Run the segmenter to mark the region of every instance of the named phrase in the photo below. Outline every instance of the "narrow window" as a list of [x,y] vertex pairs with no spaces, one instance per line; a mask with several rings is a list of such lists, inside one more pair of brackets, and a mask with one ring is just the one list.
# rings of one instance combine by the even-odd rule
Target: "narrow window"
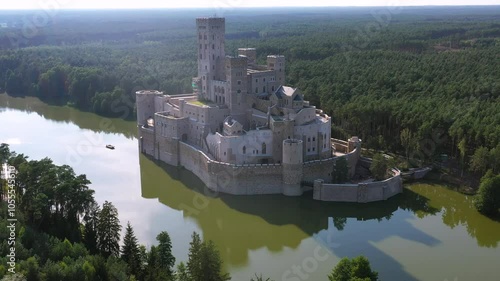
[[246,154],[246,146],[244,146],[243,149],[243,154]]
[[266,154],[267,152],[267,148],[265,143],[262,143],[262,154]]

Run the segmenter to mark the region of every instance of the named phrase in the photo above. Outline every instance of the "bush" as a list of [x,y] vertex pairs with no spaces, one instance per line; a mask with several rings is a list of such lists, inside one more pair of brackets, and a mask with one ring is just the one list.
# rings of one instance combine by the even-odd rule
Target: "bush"
[[347,258],[343,258],[332,271],[328,278],[331,281],[352,281],[356,280],[371,281],[378,281],[378,272],[374,271],[371,269],[369,260],[363,256],[359,256],[351,260]]
[[481,180],[481,182],[478,193],[477,192],[475,203],[476,208],[482,213],[489,216],[500,216],[500,175],[493,176],[491,173],[487,173]]

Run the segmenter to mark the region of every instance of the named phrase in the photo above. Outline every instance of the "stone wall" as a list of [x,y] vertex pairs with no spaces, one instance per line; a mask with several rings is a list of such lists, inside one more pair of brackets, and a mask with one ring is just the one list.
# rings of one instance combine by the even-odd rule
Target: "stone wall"
[[[171,165],[179,165],[191,171],[206,184],[208,188],[214,191],[237,195],[282,194],[286,193],[283,175],[285,175],[285,164],[253,164],[237,165],[218,161],[203,152],[196,147],[176,139],[168,138],[161,136],[155,136],[152,129],[140,128],[141,143],[141,151],[152,156],[157,159]],[[401,192],[397,181],[393,179],[372,186],[365,192],[359,193],[362,188],[345,185],[329,185],[322,182],[330,180],[333,163],[340,157],[334,157],[326,159],[306,162],[302,164],[303,172],[302,181],[312,181],[319,179],[320,185],[316,180],[314,189],[314,199],[329,201],[336,200],[350,202],[369,202],[373,198],[380,200]],[[355,158],[359,147],[347,155],[342,157]],[[300,195],[301,192],[296,192],[292,195]],[[349,158],[349,162],[357,160]]]
[[306,162],[304,165],[304,174],[303,181],[312,182],[317,179],[321,179],[327,182],[331,182],[331,174],[333,170],[333,165],[336,158],[331,158],[327,159]]
[[260,165],[256,164],[250,165],[236,165],[215,161],[199,150],[185,143],[179,142],[180,165],[194,173],[198,177],[206,184],[208,188],[214,191],[237,195],[275,194],[281,194],[283,189],[281,176],[283,170],[281,165],[266,164]]
[[155,140],[154,132],[153,128],[146,128],[140,125],[138,127],[140,139],[139,137],[139,148],[141,152],[147,154],[151,156],[154,156],[154,138]]
[[316,200],[342,202],[354,202],[363,203],[386,200],[391,197],[397,194],[402,193],[403,189],[402,180],[399,170],[393,170],[393,177],[384,181],[367,183],[353,184],[324,184],[324,181],[320,179],[314,181],[314,187],[313,198]]

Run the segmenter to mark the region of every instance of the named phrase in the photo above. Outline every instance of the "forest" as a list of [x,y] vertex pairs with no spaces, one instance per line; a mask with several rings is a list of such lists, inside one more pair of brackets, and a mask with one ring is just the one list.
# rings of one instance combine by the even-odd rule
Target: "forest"
[[[222,12],[227,24],[226,53],[234,56],[238,47],[256,47],[262,63],[267,54],[284,54],[287,59],[287,84],[300,88],[308,100],[331,115],[333,137],[344,138],[355,135],[362,137],[364,147],[400,153],[419,161],[432,162],[444,155],[456,160],[461,169],[480,177],[490,170],[497,174],[500,170],[500,79],[498,72],[500,64],[500,6],[479,7],[407,7],[399,9],[387,7],[312,9],[230,9]],[[102,115],[130,119],[135,119],[134,91],[142,89],[158,89],[168,94],[179,94],[191,92],[191,80],[196,74],[196,54],[195,17],[213,15],[213,10],[188,10],[184,11],[154,10],[143,13],[128,11],[110,13],[105,11],[79,12],[64,11],[52,17],[47,24],[36,28],[29,37],[22,34],[31,15],[12,12],[0,14],[0,21],[5,20],[6,27],[0,29],[0,89],[11,95],[34,95],[48,102],[66,104]]]

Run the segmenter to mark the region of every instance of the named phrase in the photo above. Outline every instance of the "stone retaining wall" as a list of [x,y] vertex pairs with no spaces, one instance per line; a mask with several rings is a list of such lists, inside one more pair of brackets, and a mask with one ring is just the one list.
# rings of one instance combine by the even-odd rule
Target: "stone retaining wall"
[[313,197],[316,200],[342,202],[356,202],[363,203],[386,200],[391,197],[397,194],[402,193],[403,189],[401,174],[399,170],[393,169],[393,177],[384,181],[367,183],[351,184],[325,184],[323,180],[314,180]]

